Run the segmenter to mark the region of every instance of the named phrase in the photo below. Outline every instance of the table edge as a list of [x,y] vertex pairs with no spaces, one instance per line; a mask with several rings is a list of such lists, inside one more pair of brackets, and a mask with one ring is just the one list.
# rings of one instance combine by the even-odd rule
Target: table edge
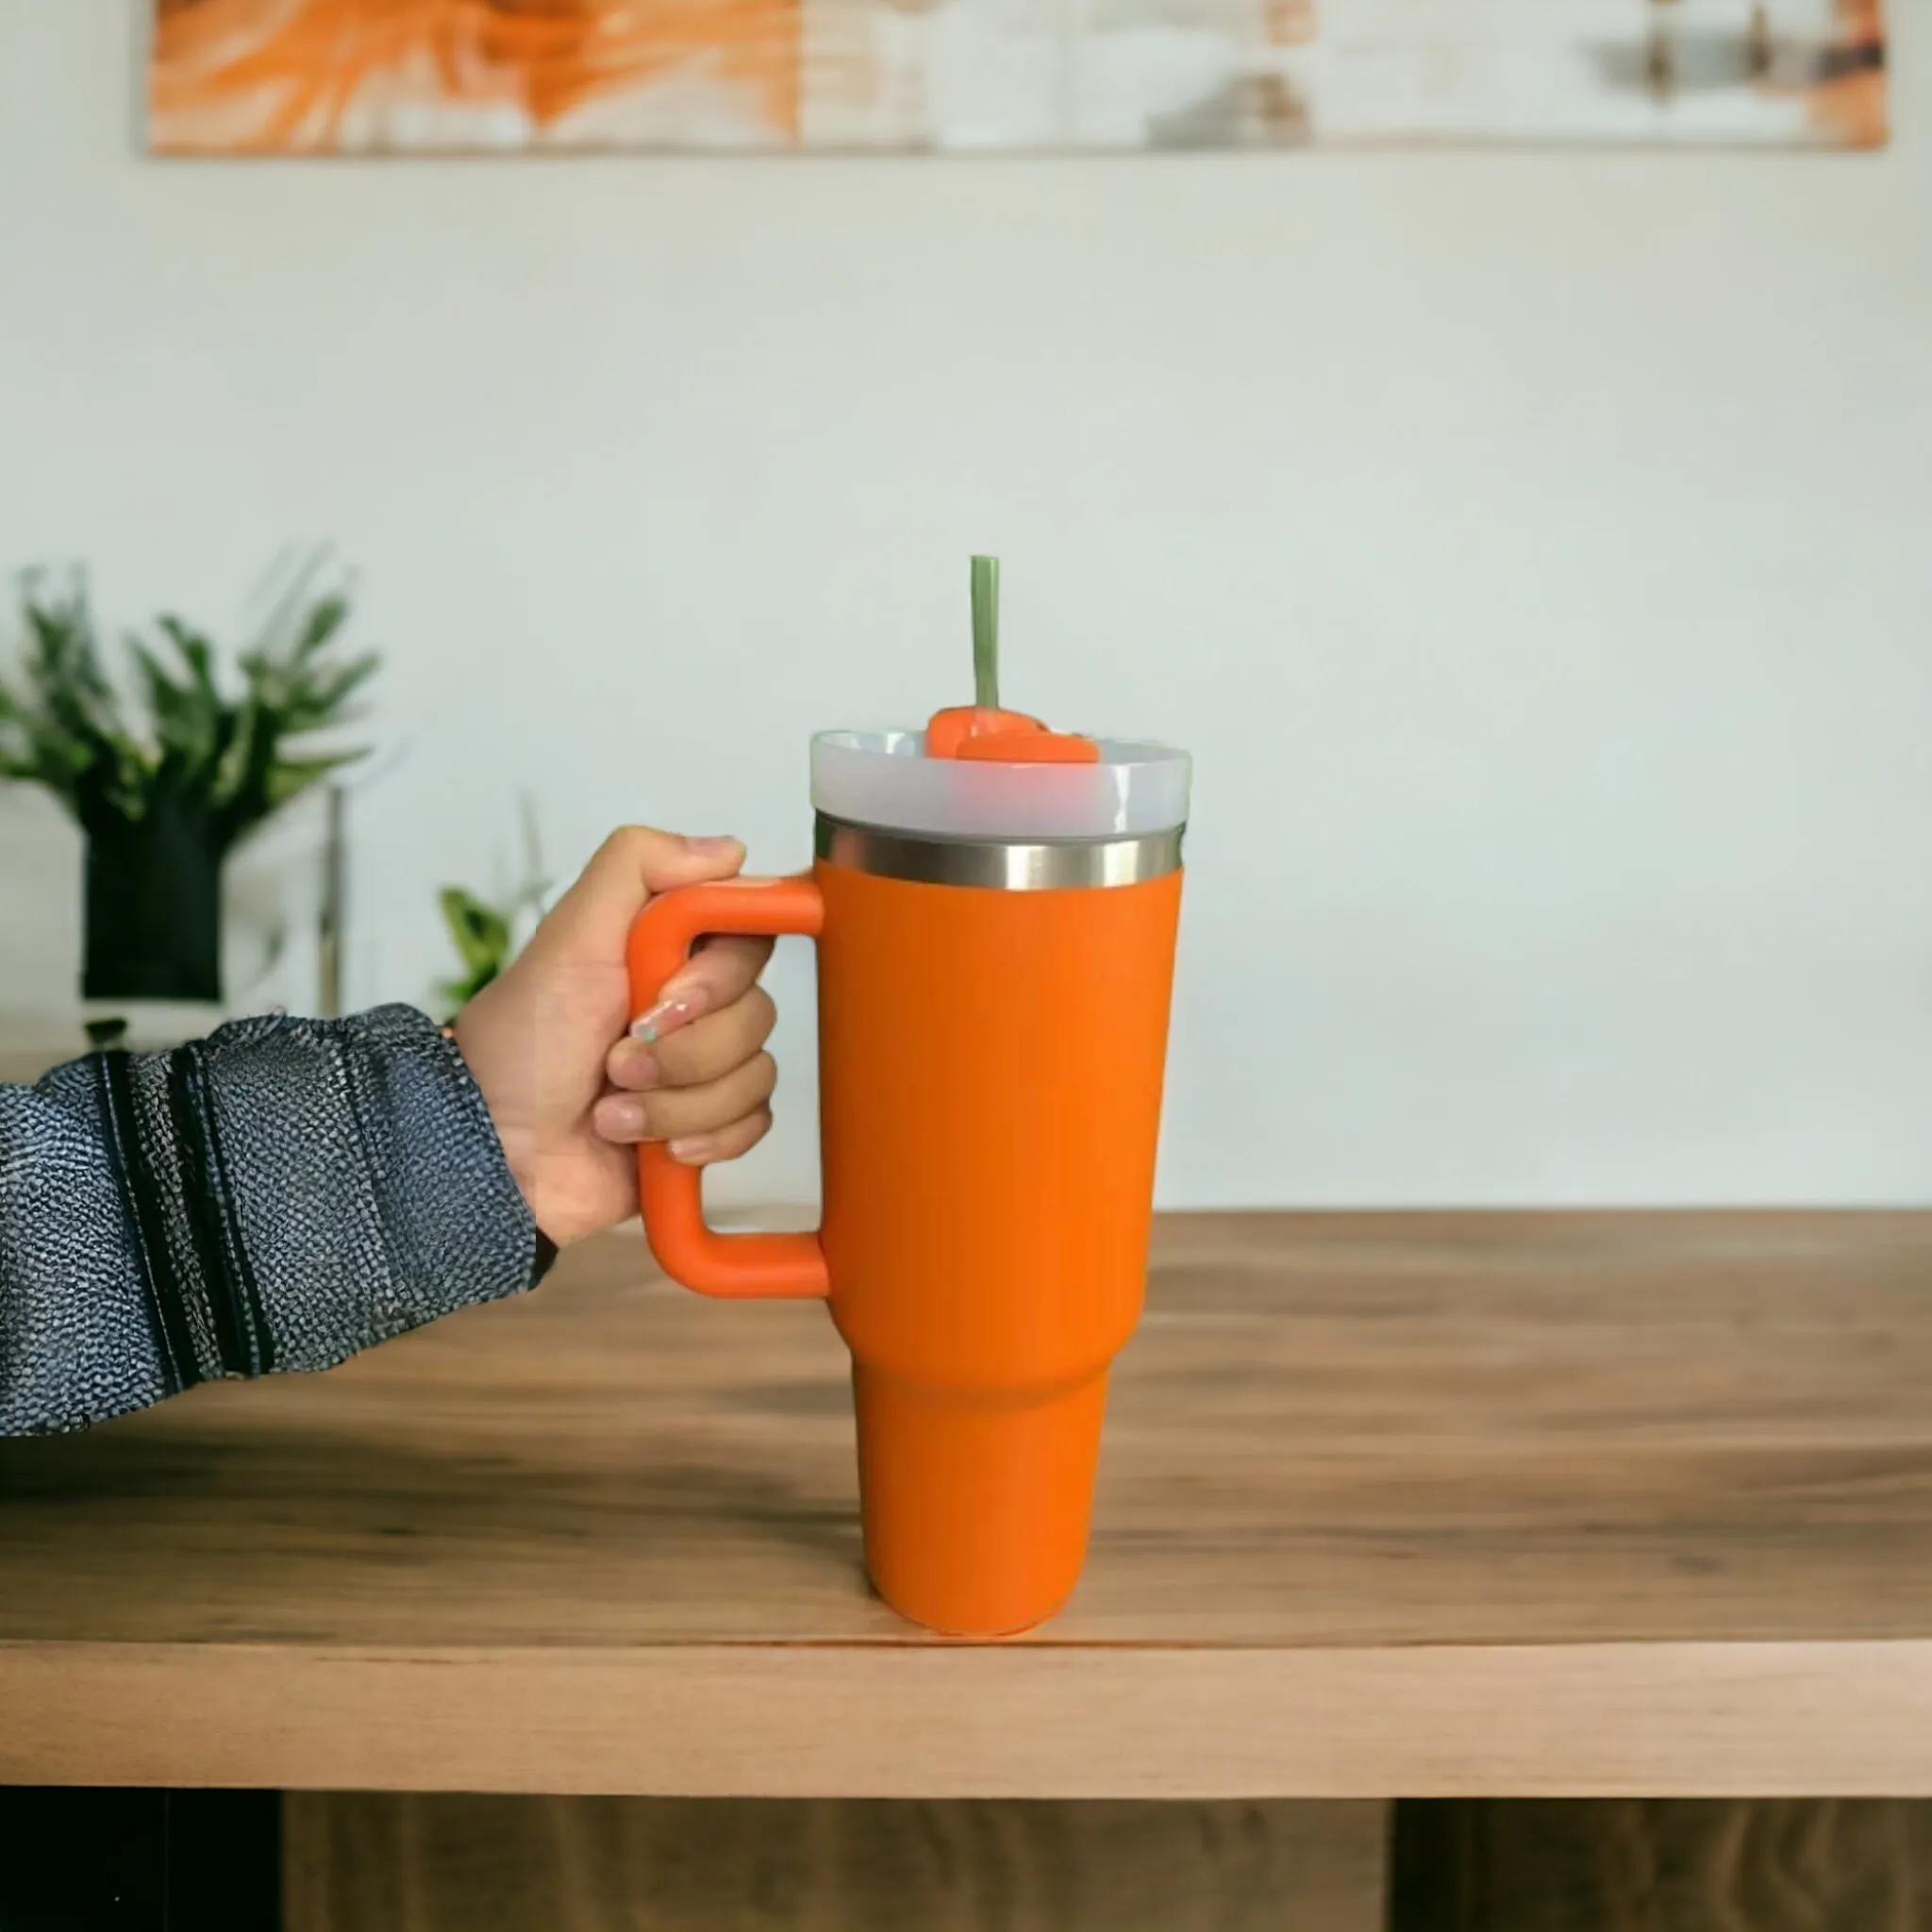
[[942,1646],[702,1644],[619,1648],[507,1648],[0,1642],[0,1782],[785,1797],[1331,1798],[1448,1795],[1932,1795],[1932,1638],[1851,1641],[1378,1647]]

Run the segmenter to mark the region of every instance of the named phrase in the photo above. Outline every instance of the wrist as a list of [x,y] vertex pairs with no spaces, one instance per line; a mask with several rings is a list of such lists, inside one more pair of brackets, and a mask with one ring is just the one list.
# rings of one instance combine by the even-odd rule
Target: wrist
[[567,1232],[554,1236],[550,1230],[558,1224],[540,1188],[535,1132],[522,1124],[506,1118],[466,1048],[462,1031],[463,1014],[439,1027],[442,1038],[451,1044],[481,1098],[490,1116],[508,1170],[531,1216],[534,1228],[532,1285],[544,1277],[569,1238]]

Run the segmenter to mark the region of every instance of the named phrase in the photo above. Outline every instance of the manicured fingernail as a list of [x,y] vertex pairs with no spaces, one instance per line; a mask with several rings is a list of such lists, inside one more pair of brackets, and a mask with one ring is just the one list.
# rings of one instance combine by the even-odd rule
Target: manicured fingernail
[[618,1100],[611,1103],[608,1111],[619,1132],[641,1136],[645,1128],[646,1113],[643,1105],[636,1100]]
[[703,1010],[707,998],[701,987],[674,991],[668,989],[665,996],[634,1022],[629,1029],[632,1036],[646,1044],[653,1044],[666,1035],[688,1024]]
[[659,1072],[657,1060],[648,1054],[633,1057],[629,1064],[629,1081],[639,1087],[651,1087],[658,1084]]
[[693,853],[704,857],[724,856],[738,848],[740,841],[734,838],[726,836],[688,837],[686,841],[688,849]]
[[713,1136],[704,1135],[672,1140],[667,1145],[667,1151],[675,1160],[687,1164],[695,1164],[711,1153],[713,1148]]

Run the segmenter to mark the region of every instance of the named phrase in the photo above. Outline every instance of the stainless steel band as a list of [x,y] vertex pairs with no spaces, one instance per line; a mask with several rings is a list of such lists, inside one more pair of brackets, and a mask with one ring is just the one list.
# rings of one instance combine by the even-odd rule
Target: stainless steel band
[[875,875],[921,883],[1021,891],[1125,886],[1158,878],[1180,868],[1184,827],[1110,840],[1023,842],[931,837],[850,824],[820,814],[816,822],[815,850],[819,859]]

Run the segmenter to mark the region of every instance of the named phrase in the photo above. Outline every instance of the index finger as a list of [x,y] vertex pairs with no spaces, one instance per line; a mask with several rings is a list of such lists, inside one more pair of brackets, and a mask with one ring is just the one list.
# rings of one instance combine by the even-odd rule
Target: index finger
[[774,941],[770,937],[722,935],[707,939],[686,966],[664,986],[656,1003],[631,1025],[631,1035],[648,1044],[704,1015],[732,1005],[752,988],[772,953]]

